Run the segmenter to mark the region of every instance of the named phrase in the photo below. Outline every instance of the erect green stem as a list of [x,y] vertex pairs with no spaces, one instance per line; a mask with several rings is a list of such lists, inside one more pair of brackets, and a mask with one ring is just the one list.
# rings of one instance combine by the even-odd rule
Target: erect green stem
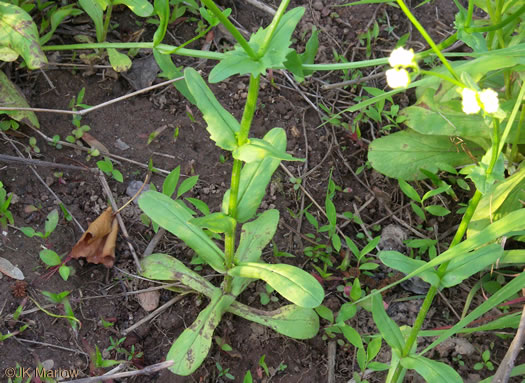
[[469,0],[468,6],[467,17],[466,21],[465,22],[465,28],[468,28],[470,25],[472,20],[474,4],[474,0]]
[[[419,311],[411,331],[402,352],[402,357],[408,356],[415,342],[430,308],[434,298],[438,291],[438,287],[431,286]],[[457,245],[461,242],[471,220],[482,197],[482,193],[478,190],[476,190],[462,219],[454,237],[449,247],[449,249]],[[493,170],[500,152],[499,147],[499,120],[493,117],[492,146],[492,154],[490,162],[485,175],[489,176]],[[438,269],[438,275],[441,279],[445,274],[450,262],[444,262]],[[393,382],[397,382],[402,371],[402,367],[398,366],[394,374]]]
[[[260,76],[250,76],[247,100],[244,109],[240,126],[240,130],[237,134],[237,145],[241,146],[247,142],[256,107],[259,89]],[[238,195],[242,165],[242,160],[235,159],[233,166],[231,179],[230,192],[228,207],[228,215],[237,220]],[[233,232],[225,234],[225,266],[228,271],[233,265],[235,249],[236,225]],[[224,291],[228,294],[231,290],[231,282],[232,278],[226,274],[225,279]]]
[[263,57],[267,50],[277,27],[287,7],[291,0],[282,0],[280,5],[271,23],[268,27],[268,30],[266,34],[265,39],[257,54],[258,58]]
[[466,26],[465,31],[469,33],[480,32],[486,32],[499,30],[520,16],[524,11],[525,13],[525,5],[523,5],[514,13],[510,16],[509,16],[502,21],[494,25],[481,27],[467,27]]
[[213,13],[220,21],[232,35],[235,39],[242,47],[249,56],[256,60],[258,58],[256,53],[251,47],[246,40],[239,31],[229,20],[221,11],[215,4],[212,0],[201,0]]
[[464,84],[451,77],[444,74],[432,71],[420,70],[419,69],[419,73],[428,75],[440,78],[453,84],[463,89],[464,85]]
[[110,21],[112,13],[112,6],[111,1],[110,3],[107,7],[107,11],[106,12],[104,21],[103,30],[102,41],[99,42],[102,42],[106,41],[107,33],[108,33]]
[[403,0],[397,0],[397,2],[400,7],[405,14],[412,23],[421,34],[430,46],[434,52],[442,62],[443,64],[451,74],[458,82],[460,79],[448,61],[441,52],[437,45],[434,42],[430,36],[419,22],[411,12],[405,4]]

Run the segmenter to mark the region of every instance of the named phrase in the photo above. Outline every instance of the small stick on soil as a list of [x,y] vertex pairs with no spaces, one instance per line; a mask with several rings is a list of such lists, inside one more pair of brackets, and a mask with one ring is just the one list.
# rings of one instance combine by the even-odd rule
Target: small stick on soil
[[43,112],[63,114],[67,114],[78,115],[82,116],[87,114],[93,111],[124,100],[149,91],[154,89],[159,88],[184,79],[184,77],[180,77],[150,86],[139,90],[111,100],[105,102],[97,105],[90,108],[77,111],[73,110],[64,110],[56,109],[21,107],[0,107],[0,111],[4,110],[7,111],[22,111]]
[[245,2],[269,14],[273,17],[275,15],[276,11],[272,8],[267,5],[262,3],[257,0],[246,0]]
[[31,165],[43,167],[56,168],[73,170],[86,171],[97,172],[98,174],[98,169],[91,168],[65,164],[51,162],[33,159],[23,158],[0,154],[0,161],[8,163],[18,163]]
[[520,323],[518,329],[514,338],[509,348],[499,366],[492,380],[493,383],[503,383],[509,381],[509,379],[517,357],[522,347],[525,342],[525,306],[524,306],[521,317]]
[[349,80],[341,82],[323,85],[321,88],[324,90],[329,90],[337,88],[341,88],[346,86],[355,85],[363,82],[367,82],[373,80],[381,78],[386,75],[383,73],[377,73],[379,74],[375,74],[356,79],[352,80]]
[[336,342],[331,340],[328,344],[328,349],[327,364],[328,374],[327,383],[335,383],[335,370],[336,348]]
[[133,325],[126,329],[120,332],[122,335],[126,335],[133,331],[140,326],[145,323],[151,320],[168,308],[180,300],[186,295],[191,292],[185,292],[173,298],[161,306]]
[[[53,196],[64,208],[69,215],[70,215],[81,231],[82,232],[86,231],[78,221],[71,213],[66,207],[66,206],[61,200],[47,184],[41,177],[33,166],[29,166],[29,167],[36,177]],[[20,158],[25,158],[18,148],[16,146],[11,139],[10,140],[4,132],[0,132],[1,136],[8,142],[10,143],[13,148]]]
[[54,348],[74,353],[81,354],[85,355],[89,357],[89,356],[90,355],[83,351],[64,347],[48,343],[31,340],[14,337],[17,341],[40,345],[42,346]]
[[105,192],[109,199],[111,204],[114,211],[117,212],[116,216],[123,235],[126,241],[131,252],[137,267],[137,269],[141,274],[142,269],[136,252],[134,248],[129,239],[130,238],[121,216],[118,212],[118,208],[113,197],[111,190],[103,173],[99,170],[99,179]]
[[168,368],[173,365],[173,361],[169,360],[164,362],[148,366],[142,369],[133,371],[124,372],[108,375],[72,380],[68,381],[64,381],[64,383],[94,383],[103,380],[103,381],[123,378],[132,376],[143,375],[148,375],[155,372]]
[[162,228],[161,227],[152,239],[146,248],[143,254],[143,258],[152,254],[154,250],[158,243],[164,235],[166,230]]

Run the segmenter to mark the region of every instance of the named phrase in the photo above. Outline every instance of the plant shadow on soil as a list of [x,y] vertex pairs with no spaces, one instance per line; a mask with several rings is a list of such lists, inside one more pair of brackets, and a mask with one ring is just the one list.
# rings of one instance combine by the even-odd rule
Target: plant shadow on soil
[[[85,376],[103,374],[104,370],[95,368],[89,356],[97,345],[101,352],[110,346],[110,338],[121,339],[120,332],[148,315],[130,292],[150,287],[151,283],[134,278],[136,267],[125,240],[118,236],[116,268],[110,269],[75,260],[69,262],[74,271],[66,283],[57,274],[46,279],[46,270],[38,256],[43,244],[64,256],[81,235],[79,228],[62,216],[57,229],[46,241],[26,238],[20,231],[10,228],[5,244],[0,245],[0,255],[18,266],[24,274],[28,285],[26,293],[43,305],[49,304],[39,291],[59,292],[68,290],[75,315],[83,324],[76,335],[65,319],[57,319],[37,310],[22,316],[17,323],[4,317],[14,312],[25,294],[14,294],[15,281],[4,275],[0,280],[0,333],[16,331],[24,321],[30,325],[21,335],[4,341],[0,346],[0,371],[18,364],[23,367],[34,367],[40,362],[52,359],[55,368],[78,368]],[[172,86],[114,104],[86,115],[81,122],[91,127],[90,134],[114,153],[146,165],[152,158],[155,166],[169,171],[180,164],[183,175],[199,174],[199,182],[190,194],[205,201],[212,211],[219,211],[222,195],[229,185],[231,159],[220,160],[222,152],[210,140],[196,108],[189,107],[198,119],[193,123],[187,115],[188,104]],[[323,330],[314,338],[305,342],[288,339],[266,328],[227,313],[215,333],[233,348],[231,352],[222,351],[215,342],[204,364],[191,377],[178,377],[165,370],[154,375],[129,378],[128,382],[212,382],[229,381],[219,376],[216,361],[229,370],[238,383],[249,369],[256,382],[323,382],[327,375],[327,341],[322,339]],[[315,129],[321,123],[318,116],[296,91],[264,83],[251,135],[259,137],[273,127],[285,127],[288,138],[288,151],[297,157],[304,157],[307,151],[310,168],[321,162],[329,146],[331,130],[326,128]],[[85,104],[96,105],[133,91],[127,81],[121,77],[101,76],[102,70],[93,75],[83,77],[84,72],[50,67],[46,72],[48,79],[37,72],[17,82],[32,107],[68,109],[69,101],[85,87]],[[129,333],[122,346],[144,354],[131,362],[138,368],[163,361],[174,339],[191,323],[206,303],[201,297],[189,295],[152,320]],[[38,172],[85,229],[105,208],[107,200],[96,176],[88,172],[64,170],[60,178],[53,175],[61,169],[37,168]],[[0,169],[0,178],[9,191],[17,195],[18,200],[12,207],[16,226],[31,226],[41,230],[47,213],[57,207],[55,199],[26,166],[11,164]],[[279,168],[262,206],[279,208],[282,222],[275,237],[277,248],[297,255],[284,261],[313,271],[303,252],[304,243],[288,228],[298,226],[290,212],[300,211],[300,195],[294,191],[287,175]],[[353,204],[361,204],[370,198],[368,191],[358,184],[336,155],[331,155],[304,184],[319,202],[323,201],[330,169],[334,168],[334,177],[338,185],[353,189],[352,195],[334,200],[338,212],[351,211]],[[342,8],[337,11],[355,30],[333,21],[325,11],[308,9],[306,18],[300,25],[301,30],[309,31],[312,24],[323,22],[324,31],[337,37],[337,31],[342,29],[340,44],[345,39],[355,39],[356,33],[367,25],[375,10],[370,5],[357,8]],[[223,105],[240,119],[248,79],[242,77],[211,87]],[[122,213],[132,243],[138,254],[143,252],[154,232],[140,221],[140,209],[133,204]],[[41,160],[94,168],[96,159],[86,160],[86,153],[65,148],[59,150],[38,139]],[[114,165],[124,174],[124,183],[108,180],[119,207],[128,199],[125,190],[130,180],[144,180],[146,169],[122,161]],[[57,134],[65,138],[72,130],[71,115],[39,113],[41,132],[50,137]],[[353,349],[340,347],[337,353],[335,374],[337,382],[346,382],[358,368]],[[155,251],[169,253],[188,263],[193,255],[173,237],[167,234]],[[264,290],[264,283],[253,284],[241,297],[242,302],[270,311],[284,304],[284,300],[263,306],[259,302],[259,293]],[[341,280],[324,281],[327,297],[324,304],[336,312],[345,299],[336,289]],[[429,328],[453,324],[454,318],[447,318],[448,309],[439,299],[428,323]],[[422,300],[399,307],[392,314],[400,324],[411,324]],[[471,338],[478,348],[486,349],[491,341],[497,343],[491,356],[494,361],[502,360],[506,346],[497,338]],[[258,26],[255,20],[269,19],[248,7],[237,9],[239,21],[253,30]],[[362,311],[352,324],[362,334],[377,332],[369,315]],[[345,153],[356,163],[354,169],[363,163],[365,154],[358,144],[347,142]],[[366,222],[374,222],[386,212],[374,201],[366,212]],[[439,10],[450,23],[452,15],[450,6],[442,0],[421,13]],[[319,62],[331,60],[330,41],[323,41]],[[459,289],[457,297],[448,297],[460,309],[466,293]],[[1,140],[1,153],[17,156],[10,144]],[[295,176],[302,171],[302,164],[288,163],[287,167]],[[395,288],[388,297],[389,302],[408,293]],[[164,126],[168,127],[148,145],[149,134]],[[263,354],[272,378],[268,377],[258,363]],[[173,298],[173,293],[165,291],[160,294],[160,305]],[[390,354],[384,346],[378,360],[388,362]],[[353,236],[360,229],[348,224],[346,235]],[[155,175],[152,182],[160,189],[163,178]],[[123,26],[131,15],[116,15]],[[451,356],[445,351],[442,359],[453,365]],[[369,381],[382,381],[385,377],[378,373]],[[10,139],[26,143],[27,139],[10,135]],[[54,313],[62,313],[57,305],[47,308]],[[273,256],[270,248],[264,255],[271,263]],[[114,323],[107,328],[102,325],[102,319]],[[26,206],[36,206],[38,211],[28,212]],[[104,353],[105,358],[115,358],[114,352]],[[22,132],[31,136],[36,135],[25,127]],[[117,140],[124,142],[130,147],[124,150]],[[344,132],[337,132],[338,140],[343,140]],[[179,132],[176,141],[172,135],[177,127]],[[457,366],[466,376],[470,371]],[[390,49],[394,42],[389,42],[384,48]],[[189,60],[177,64],[192,65]],[[314,230],[304,224],[306,232]]]

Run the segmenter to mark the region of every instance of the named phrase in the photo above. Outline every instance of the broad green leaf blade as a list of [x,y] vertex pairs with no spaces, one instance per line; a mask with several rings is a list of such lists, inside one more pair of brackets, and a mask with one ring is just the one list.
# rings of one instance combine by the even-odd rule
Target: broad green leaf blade
[[[17,88],[0,69],[0,105],[4,106],[21,107],[29,108],[30,107],[22,93]],[[34,112],[28,111],[0,111],[0,114],[8,114],[10,118],[28,125],[34,128],[40,128],[39,122]],[[0,8],[1,10],[2,3],[0,3]]]
[[[318,51],[319,44],[318,37],[319,32],[315,26],[312,29],[312,33],[305,47],[305,52],[299,55],[303,64],[313,64]],[[303,70],[303,74],[306,76],[311,74],[314,72],[310,70]]]
[[103,24],[103,13],[104,9],[100,5],[98,1],[94,0],[78,0],[79,4],[82,8],[89,16],[95,24],[96,36],[98,42],[103,42],[104,27]]
[[401,179],[398,179],[398,181],[400,188],[404,194],[410,198],[412,200],[421,203],[421,198],[415,189],[409,184],[405,181]]
[[[235,259],[236,263],[245,262],[255,262],[259,261],[264,247],[270,242],[274,235],[279,221],[279,210],[272,209],[264,212],[254,221],[244,224],[242,228],[240,241],[235,254]],[[248,285],[252,279],[237,277],[232,280],[232,294],[236,296],[240,294]]]
[[162,187],[162,193],[166,195],[171,198],[173,195],[176,189],[179,180],[180,174],[180,166],[178,166],[170,172],[164,181]]
[[146,191],[139,199],[139,207],[156,223],[181,239],[198,254],[214,269],[219,272],[225,272],[224,263],[224,254],[202,229],[189,222],[194,217],[188,212],[188,208],[180,201],[175,201],[161,193],[153,191]]
[[338,325],[341,330],[345,338],[355,347],[359,349],[359,348],[363,348],[363,345],[362,340],[360,335],[353,327],[346,325],[342,324],[344,325]]
[[218,326],[223,314],[234,301],[234,297],[227,295],[222,295],[222,291],[217,290],[208,306],[200,313],[194,323],[181,334],[172,346],[166,357],[166,360],[173,360],[174,364],[169,369],[177,375],[187,376],[194,372],[202,363],[206,357],[210,348],[214,330]]
[[492,222],[512,211],[516,210],[522,207],[521,201],[525,201],[525,168],[522,168],[511,176],[497,183],[491,193],[483,196],[476,209],[468,228],[467,237],[474,236],[486,227]]
[[[396,251],[380,251],[379,256],[380,260],[387,266],[399,271],[405,274],[409,274],[415,270],[425,265],[426,263],[425,261],[413,259],[402,254]],[[438,286],[440,282],[438,275],[433,270],[429,270],[422,272],[418,275],[421,279],[430,284],[434,286]]]
[[293,266],[285,264],[267,264],[251,262],[241,263],[237,266],[229,270],[227,274],[237,277],[260,279],[265,281],[284,297],[299,306],[307,308],[314,308],[321,304],[324,298],[324,291],[322,287],[314,277],[303,270]]
[[109,58],[109,61],[113,69],[117,72],[125,72],[131,68],[132,64],[131,60],[126,54],[119,52],[115,49],[109,47],[107,50]]
[[232,234],[237,222],[232,218],[223,213],[217,212],[203,217],[193,218],[190,222],[202,228],[206,228],[215,233],[227,233]]
[[264,140],[253,138],[249,142],[235,149],[232,154],[234,158],[248,163],[260,161],[268,157],[280,160],[293,161],[306,161],[303,159],[298,159],[284,151],[281,151],[276,148],[270,143]]
[[[242,223],[247,221],[254,216],[266,192],[266,188],[270,181],[273,174],[281,161],[273,158],[265,158],[265,159],[244,165],[241,172],[240,182],[238,196],[238,208],[237,221]],[[280,128],[274,128],[264,136],[264,140],[269,142],[280,151],[286,151],[286,134],[284,130]],[[222,210],[227,214],[229,200],[230,190],[228,190],[223,199]]]
[[387,314],[382,301],[381,295],[375,294],[372,298],[372,312],[374,321],[383,338],[391,347],[401,353],[405,343],[403,336],[398,326]]
[[236,133],[240,130],[240,126],[238,122],[229,112],[225,110],[215,97],[198,72],[191,68],[186,68],[184,72],[186,83],[191,93],[195,100],[198,107],[201,111],[204,119],[208,125],[207,129],[210,134],[210,137],[220,148],[231,151],[237,147]]
[[228,309],[228,311],[243,318],[271,328],[277,332],[286,336],[296,339],[308,339],[312,338],[318,333],[319,327],[319,318],[313,309],[300,307],[296,305],[287,305],[276,310],[269,312],[255,309],[237,302],[234,302]]
[[161,43],[164,38],[167,31],[170,14],[170,9],[169,0],[154,0],[154,9],[155,13],[159,16],[160,22],[158,27],[156,31],[153,38],[153,46],[156,47]]
[[177,191],[177,198],[189,191],[195,186],[198,181],[199,177],[200,176],[196,175],[188,178],[183,181],[179,187]]
[[[445,167],[455,167],[474,163],[470,156],[451,142],[448,136],[429,136],[420,134],[411,130],[404,130],[377,139],[372,142],[369,148],[368,158],[375,170],[390,177],[406,180],[414,180],[426,178],[418,169],[422,168],[434,173]],[[480,153],[478,147],[471,143],[467,143],[471,153],[475,156]]]
[[509,298],[522,289],[525,284],[525,272],[522,272],[516,277],[499,290],[455,325],[441,334],[433,343],[425,348],[420,354],[421,356],[448,338],[452,336],[469,324],[484,314]]
[[207,280],[187,267],[177,259],[169,255],[160,253],[154,253],[144,258],[141,264],[143,270],[141,274],[144,277],[157,280],[168,281],[178,281],[194,290],[211,298],[216,290],[220,290],[214,286]]
[[477,250],[454,259],[450,263],[445,274],[441,280],[441,285],[446,288],[454,286],[460,283],[464,280],[494,263],[503,256],[503,248],[498,244],[493,244],[481,248]]
[[4,2],[0,2],[0,48],[5,47],[15,52],[23,57],[29,69],[39,69],[48,62],[40,46],[39,39],[38,30],[30,15],[21,8],[15,5]]
[[56,266],[60,264],[61,264],[61,260],[57,253],[55,251],[48,249],[44,249],[39,252],[39,255],[42,261],[48,266]]
[[441,362],[436,361],[420,356],[411,355],[413,356],[408,356],[401,359],[401,365],[405,368],[414,370],[425,379],[426,382],[431,383],[462,383],[463,381],[459,374],[451,367]]
[[[267,69],[282,67],[283,66],[287,56],[291,51],[290,47],[292,33],[304,13],[304,8],[297,7],[284,14],[280,21],[264,56],[255,61],[238,45],[232,50],[224,54],[224,58],[210,71],[209,82],[214,83],[220,82],[233,75],[238,74],[242,75],[249,74],[256,76],[260,74],[265,74]],[[260,29],[250,38],[249,45],[257,52],[262,45],[266,35],[268,28],[264,29]]]
[[67,281],[70,275],[70,271],[71,271],[70,267],[66,266],[67,265],[63,265],[59,267],[59,273],[63,280]]
[[138,16],[143,17],[147,17],[152,15],[154,11],[153,7],[148,0],[112,0],[113,5],[122,4],[126,5],[132,12]]
[[46,236],[53,232],[58,224],[59,218],[58,210],[54,209],[47,215],[45,223],[45,228],[44,228]]

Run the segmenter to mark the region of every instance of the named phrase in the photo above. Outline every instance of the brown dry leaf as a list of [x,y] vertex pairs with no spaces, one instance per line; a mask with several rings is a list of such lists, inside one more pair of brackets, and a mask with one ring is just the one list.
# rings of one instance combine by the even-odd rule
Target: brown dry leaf
[[99,141],[94,137],[88,133],[84,131],[82,138],[92,149],[98,149],[100,153],[105,154],[109,154],[109,150]]
[[118,230],[118,224],[116,219],[113,215],[112,208],[108,207],[96,220],[91,223],[87,230],[73,248],[70,254],[71,257],[76,259],[81,258],[86,258],[87,262],[97,264],[103,263],[108,268],[113,266],[115,259],[115,249]]

